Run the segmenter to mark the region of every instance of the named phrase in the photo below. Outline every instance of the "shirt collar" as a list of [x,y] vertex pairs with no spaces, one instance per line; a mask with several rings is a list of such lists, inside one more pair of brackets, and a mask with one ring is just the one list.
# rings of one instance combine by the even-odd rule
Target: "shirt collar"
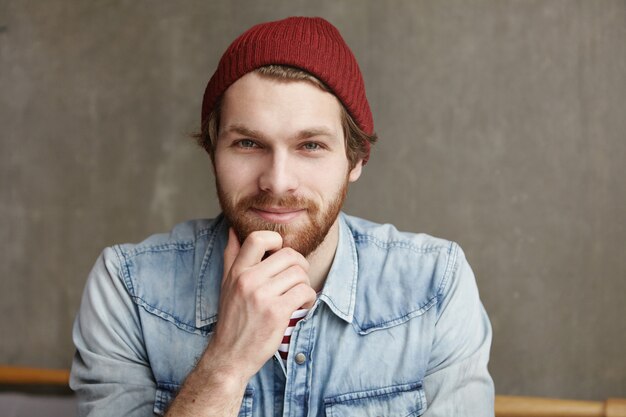
[[339,235],[337,247],[333,262],[321,294],[320,293],[319,299],[327,304],[332,311],[339,317],[348,322],[352,322],[354,314],[358,275],[358,260],[355,242],[353,236],[343,213],[339,214]]
[[217,316],[223,271],[223,255],[227,242],[229,224],[221,214],[213,230],[214,232],[208,236],[207,246],[199,268],[198,279],[196,289],[196,327],[201,328],[212,324],[217,320]]
[[[339,224],[339,232],[338,243],[333,262],[319,299],[327,304],[334,314],[348,322],[352,322],[354,314],[358,273],[358,261],[355,243],[344,214],[340,213],[338,218]],[[204,256],[200,265],[196,290],[196,327],[201,328],[212,324],[217,320],[217,316],[223,269],[223,254],[227,243],[229,223],[221,216],[214,229],[214,233],[208,236],[207,246]]]

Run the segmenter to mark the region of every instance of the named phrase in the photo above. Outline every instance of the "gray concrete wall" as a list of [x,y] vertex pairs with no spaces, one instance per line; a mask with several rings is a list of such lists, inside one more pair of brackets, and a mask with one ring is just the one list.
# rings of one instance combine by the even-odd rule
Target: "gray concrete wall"
[[69,367],[73,350],[69,333],[86,275],[102,247],[118,242],[136,241],[188,218],[214,216],[218,211],[208,159],[185,135],[197,129],[202,91],[223,50],[233,38],[252,24],[295,14],[324,16],[340,28],[361,63],[380,140],[360,182],[351,189],[346,211],[413,231],[423,231],[461,242],[475,270],[482,296],[495,330],[491,367],[499,394],[543,395],[589,399],[626,395],[626,182],[626,1],[231,1],[65,1],[1,0],[0,11],[0,363]]

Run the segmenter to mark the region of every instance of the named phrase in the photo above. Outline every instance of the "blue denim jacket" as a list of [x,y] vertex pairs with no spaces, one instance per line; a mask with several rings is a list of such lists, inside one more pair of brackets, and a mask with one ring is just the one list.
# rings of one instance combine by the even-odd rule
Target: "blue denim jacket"
[[[473,274],[458,244],[424,235],[398,232],[393,226],[376,224],[341,214],[338,249],[324,287],[309,314],[297,324],[292,336],[286,368],[276,354],[248,383],[239,416],[465,416],[472,417],[493,416],[494,386],[487,369],[491,337],[490,324],[479,298]],[[213,220],[190,221],[177,226],[168,234],[154,235],[143,242],[107,248],[99,258],[88,279],[73,332],[77,350],[72,367],[71,386],[78,394],[80,416],[135,416],[162,415],[209,342],[216,322],[228,224],[221,216]]]

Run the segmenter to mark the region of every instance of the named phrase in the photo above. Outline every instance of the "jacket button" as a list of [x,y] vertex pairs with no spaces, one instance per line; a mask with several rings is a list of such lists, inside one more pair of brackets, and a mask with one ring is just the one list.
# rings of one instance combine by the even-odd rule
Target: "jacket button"
[[304,363],[306,360],[306,355],[303,353],[299,353],[295,355],[295,359],[296,363],[300,365]]

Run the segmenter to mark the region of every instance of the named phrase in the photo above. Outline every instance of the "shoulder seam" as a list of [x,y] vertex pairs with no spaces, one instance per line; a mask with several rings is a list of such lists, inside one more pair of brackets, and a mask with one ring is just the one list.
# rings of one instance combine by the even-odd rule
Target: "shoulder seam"
[[[124,252],[126,257],[131,258],[145,253],[154,252],[158,252],[170,250],[190,250],[194,248],[197,240],[210,234],[214,231],[215,227],[208,227],[198,231],[198,232],[188,239],[157,244],[128,244],[120,245],[120,250]],[[130,246],[129,250],[123,250],[121,246]]]
[[451,277],[455,272],[457,268],[457,262],[459,250],[459,245],[454,242],[450,242],[448,249],[448,259],[441,283],[437,291],[437,295],[438,299],[441,299]]
[[134,286],[130,277],[130,272],[127,259],[124,252],[121,247],[121,245],[115,245],[111,247],[115,253],[118,260],[120,272],[117,274],[121,273],[121,277],[129,293],[134,300],[136,296]]

